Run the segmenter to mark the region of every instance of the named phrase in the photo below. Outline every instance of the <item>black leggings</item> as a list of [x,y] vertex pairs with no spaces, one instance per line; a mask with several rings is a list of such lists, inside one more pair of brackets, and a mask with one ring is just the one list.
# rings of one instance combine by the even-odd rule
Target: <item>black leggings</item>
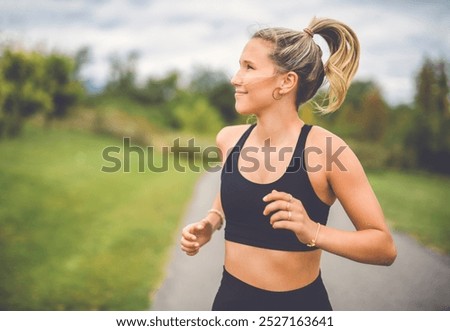
[[240,280],[229,273],[224,269],[221,284],[215,298],[212,308],[213,311],[311,311],[331,311],[332,309],[328,296],[320,275],[310,284],[304,287],[295,290],[279,292],[263,290],[248,284]]

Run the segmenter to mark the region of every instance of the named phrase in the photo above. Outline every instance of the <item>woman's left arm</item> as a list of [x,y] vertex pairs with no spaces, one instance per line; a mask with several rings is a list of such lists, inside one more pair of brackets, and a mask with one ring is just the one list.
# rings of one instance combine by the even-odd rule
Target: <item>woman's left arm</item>
[[321,226],[309,217],[301,201],[292,196],[289,192],[280,192],[274,190],[262,199],[268,203],[263,212],[264,215],[271,215],[270,222],[274,229],[286,229],[294,232],[299,240],[305,244],[311,244],[331,253],[356,261],[363,263],[381,265],[391,265],[396,258],[397,252],[393,239],[385,220],[382,209],[373,191],[361,164],[356,156],[346,143],[338,137],[329,133],[322,133],[320,139],[314,139],[314,153],[317,157],[313,163],[315,167],[307,172],[318,171],[331,197],[338,198],[357,231],[348,231],[337,229],[327,226]]
[[370,184],[359,160],[347,144],[338,137],[332,135],[327,142],[333,153],[325,156],[330,157],[330,155],[338,155],[335,160],[325,159],[327,181],[335,195],[342,205],[357,231],[344,231],[327,227],[321,228],[316,244],[320,248],[332,253],[363,263],[382,265],[392,265],[397,255],[396,248],[392,236],[386,223],[382,209]]

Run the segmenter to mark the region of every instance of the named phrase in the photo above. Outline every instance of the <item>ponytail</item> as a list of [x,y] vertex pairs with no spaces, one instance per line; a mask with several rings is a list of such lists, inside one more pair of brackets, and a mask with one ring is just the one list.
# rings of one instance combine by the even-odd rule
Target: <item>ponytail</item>
[[314,33],[318,34],[324,38],[328,45],[330,50],[330,55],[324,66],[325,75],[329,84],[328,99],[328,106],[318,108],[324,113],[329,113],[335,111],[340,107],[344,100],[352,79],[356,73],[359,65],[360,49],[358,38],[352,29],[344,23],[331,19],[321,18],[323,19],[314,18],[309,24],[308,29]]

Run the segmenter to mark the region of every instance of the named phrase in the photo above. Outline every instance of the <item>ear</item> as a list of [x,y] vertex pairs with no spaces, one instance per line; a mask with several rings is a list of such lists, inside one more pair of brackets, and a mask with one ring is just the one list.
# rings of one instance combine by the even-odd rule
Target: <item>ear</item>
[[283,80],[282,80],[280,88],[284,95],[285,94],[286,94],[296,87],[298,80],[298,76],[295,72],[291,71],[287,73],[286,73]]

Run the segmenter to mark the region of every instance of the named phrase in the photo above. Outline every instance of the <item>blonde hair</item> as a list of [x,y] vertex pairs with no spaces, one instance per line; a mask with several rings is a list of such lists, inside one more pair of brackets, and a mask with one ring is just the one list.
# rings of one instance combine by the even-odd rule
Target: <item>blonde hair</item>
[[[271,57],[280,72],[295,72],[299,77],[296,101],[297,107],[311,99],[322,85],[325,77],[329,83],[328,96],[328,105],[317,107],[323,113],[331,113],[338,109],[344,101],[347,91],[359,65],[360,48],[358,38],[352,29],[345,24],[333,19],[323,18],[313,18],[308,27],[301,31],[283,28],[268,28],[262,29],[253,34],[252,38],[259,38],[273,43],[274,47]],[[324,65],[322,61],[322,51],[312,38],[313,34],[317,34],[323,37],[327,43],[330,50],[330,56]]]

